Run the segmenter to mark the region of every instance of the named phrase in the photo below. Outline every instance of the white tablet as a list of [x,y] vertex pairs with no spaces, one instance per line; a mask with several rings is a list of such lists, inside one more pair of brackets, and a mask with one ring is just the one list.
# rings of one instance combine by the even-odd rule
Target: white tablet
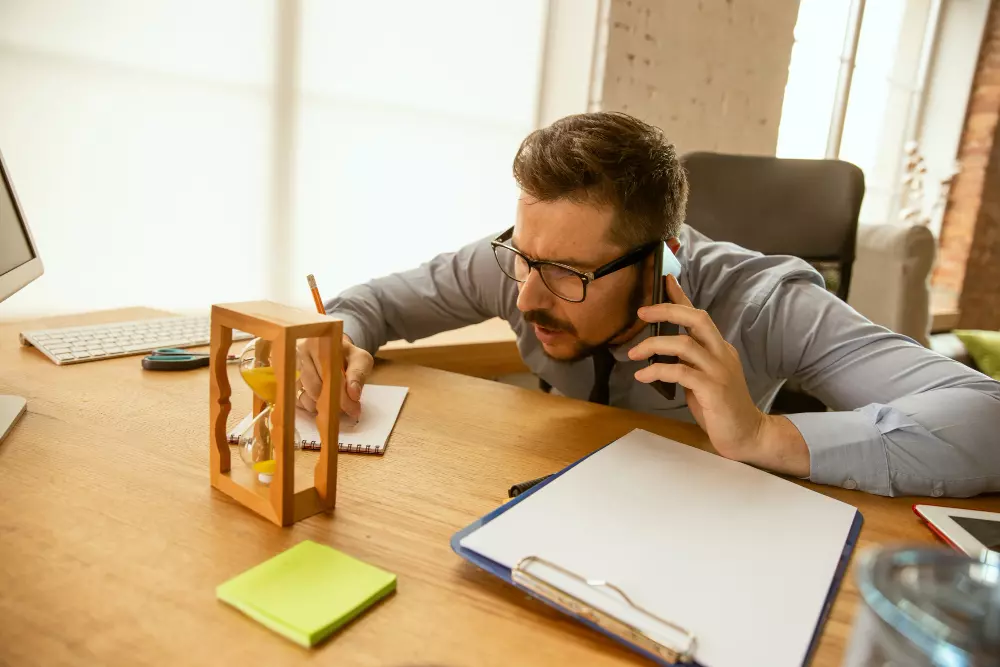
[[988,549],[1000,553],[1000,513],[927,505],[913,505],[913,511],[927,523],[931,530],[947,543],[957,549],[977,559]]

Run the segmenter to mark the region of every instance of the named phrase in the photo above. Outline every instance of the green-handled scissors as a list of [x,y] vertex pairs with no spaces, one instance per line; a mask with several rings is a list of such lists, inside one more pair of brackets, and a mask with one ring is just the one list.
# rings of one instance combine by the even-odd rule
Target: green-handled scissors
[[[174,371],[187,370],[210,366],[210,355],[206,353],[193,352],[179,348],[158,348],[142,359],[142,367],[147,370]],[[226,361],[234,361],[238,359],[235,355],[229,355]]]

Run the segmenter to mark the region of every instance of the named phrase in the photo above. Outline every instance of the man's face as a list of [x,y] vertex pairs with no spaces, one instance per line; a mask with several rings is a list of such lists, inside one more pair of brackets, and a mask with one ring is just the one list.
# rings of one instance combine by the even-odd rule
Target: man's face
[[[635,310],[648,299],[647,280],[639,280],[639,276],[651,271],[652,261],[648,260],[610,274],[588,284],[584,302],[572,303],[559,298],[546,287],[537,271],[532,270],[526,282],[519,284],[518,308],[532,325],[545,353],[556,359],[570,361],[586,357],[596,347],[609,342],[620,343],[635,335],[641,326]],[[565,200],[539,201],[523,193],[518,202],[512,245],[532,259],[563,263],[581,271],[592,271],[626,253],[630,248],[621,248],[608,241],[608,232],[613,216],[613,209]]]

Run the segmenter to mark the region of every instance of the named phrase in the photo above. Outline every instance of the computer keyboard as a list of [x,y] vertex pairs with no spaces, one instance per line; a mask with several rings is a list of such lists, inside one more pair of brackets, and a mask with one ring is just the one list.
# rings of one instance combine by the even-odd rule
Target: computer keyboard
[[[192,317],[169,317],[127,322],[22,332],[20,336],[21,344],[35,346],[58,365],[71,364],[139,354],[165,347],[189,347],[210,344],[210,317]],[[253,337],[249,333],[233,330],[233,340],[245,340]]]

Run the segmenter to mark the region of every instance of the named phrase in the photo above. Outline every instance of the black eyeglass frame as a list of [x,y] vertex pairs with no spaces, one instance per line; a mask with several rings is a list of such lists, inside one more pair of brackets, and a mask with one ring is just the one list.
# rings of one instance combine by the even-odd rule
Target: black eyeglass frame
[[[657,248],[661,241],[656,241],[636,248],[590,272],[580,270],[576,268],[562,263],[544,260],[533,260],[523,253],[506,242],[512,239],[514,227],[511,227],[491,242],[495,258],[504,275],[520,284],[527,280],[519,280],[514,276],[510,275],[504,267],[496,248],[501,247],[514,253],[525,261],[528,266],[528,276],[533,268],[538,270],[543,283],[550,292],[559,298],[572,303],[579,303],[585,300],[589,283],[634,264],[642,260]],[[580,299],[576,300],[568,298],[554,291],[545,280],[544,275],[538,268],[545,265],[551,265],[570,272],[580,278],[583,286],[583,293]]]

